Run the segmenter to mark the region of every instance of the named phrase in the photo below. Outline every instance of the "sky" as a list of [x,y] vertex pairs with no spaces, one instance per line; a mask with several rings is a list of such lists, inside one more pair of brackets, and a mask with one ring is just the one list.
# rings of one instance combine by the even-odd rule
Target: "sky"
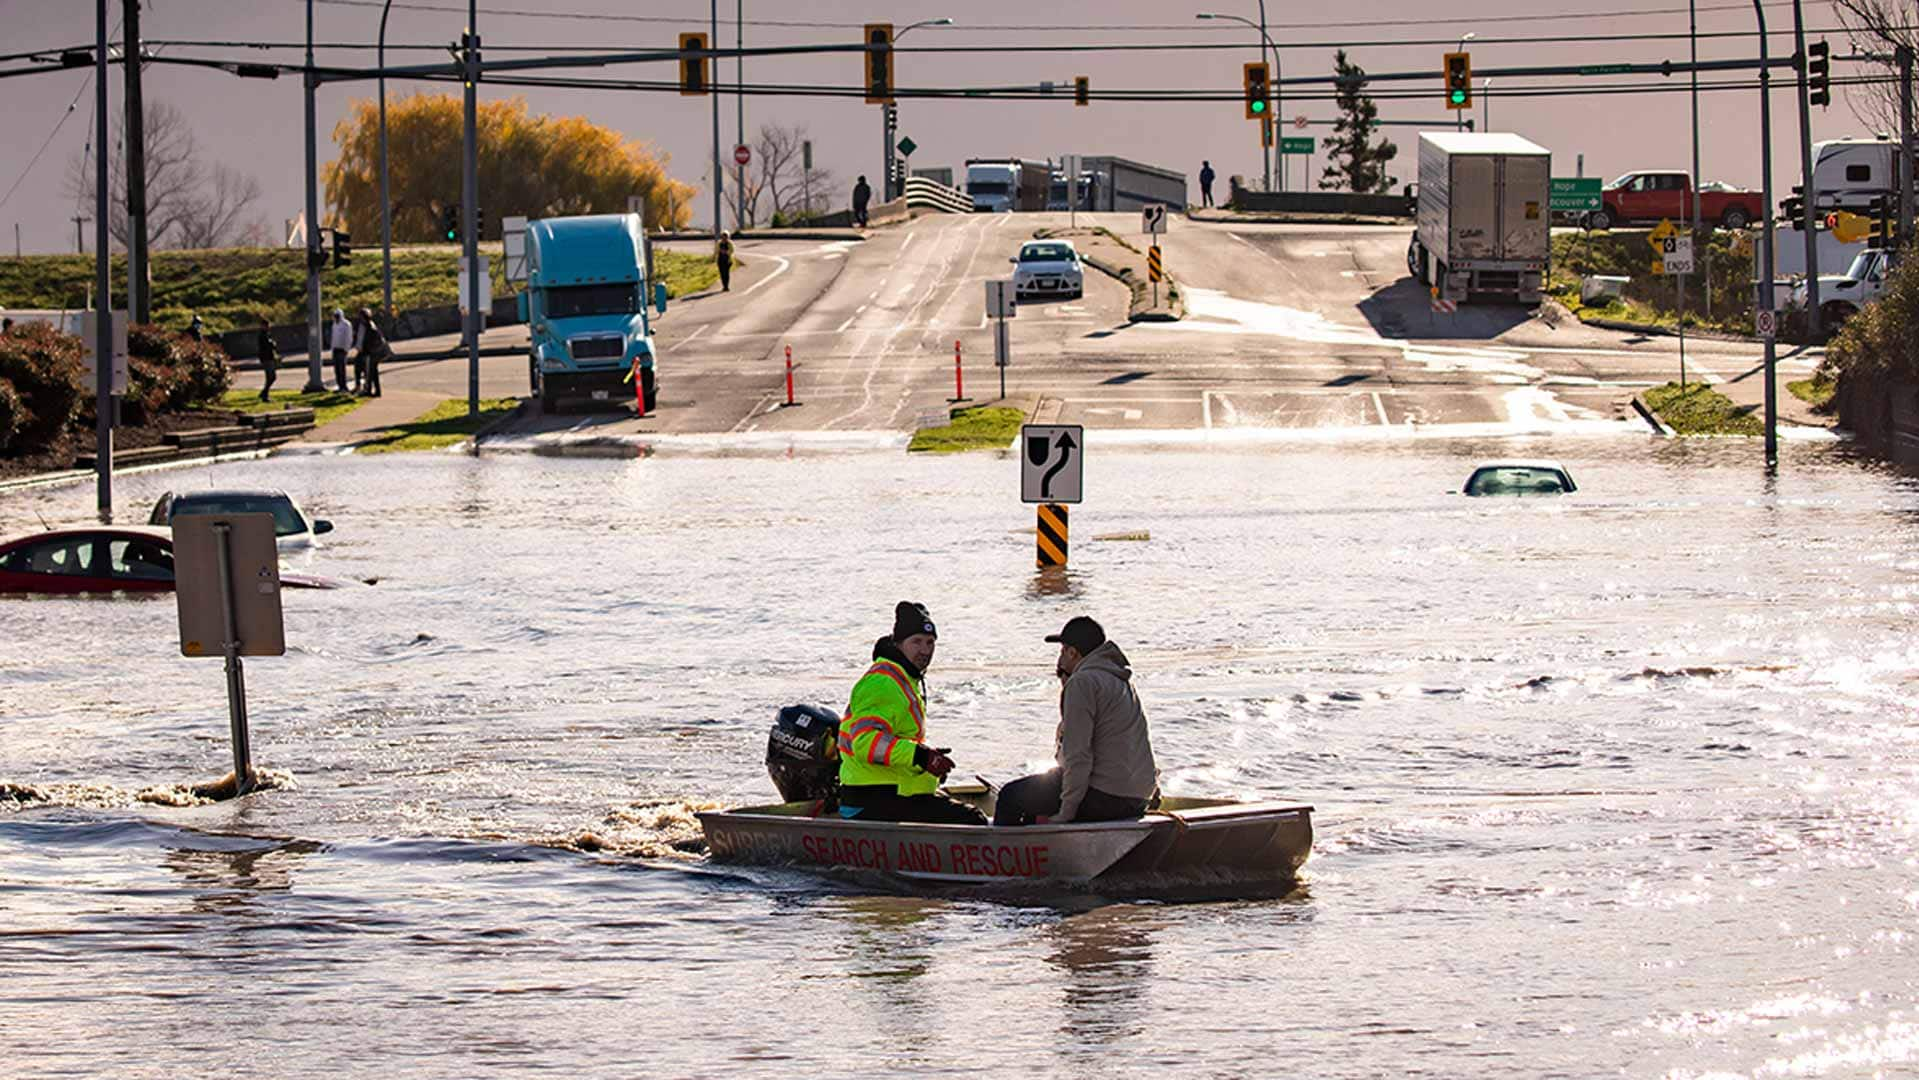
[[[721,44],[733,43],[735,4],[743,8],[746,45],[856,42],[864,22],[953,18],[956,26],[915,29],[900,46],[1243,44],[1229,49],[1061,53],[901,53],[896,64],[901,87],[1062,84],[1058,101],[902,100],[900,132],[918,143],[912,166],[958,166],[968,157],[1112,154],[1186,171],[1195,187],[1200,161],[1209,158],[1221,175],[1259,176],[1258,128],[1235,101],[1071,104],[1072,77],[1087,74],[1094,88],[1238,90],[1242,63],[1256,58],[1257,34],[1242,24],[1192,19],[1202,10],[1259,18],[1256,0],[1080,0],[1038,8],[1011,0],[866,0],[739,0],[722,6]],[[1431,81],[1374,85],[1429,89],[1419,100],[1380,100],[1386,135],[1402,148],[1392,173],[1403,183],[1412,177],[1418,126],[1451,127],[1441,96],[1441,54],[1467,32],[1476,73],[1499,67],[1687,59],[1684,0],[1538,0],[1522,7],[1505,0],[1351,0],[1342,12],[1273,1],[1266,14],[1284,76],[1330,75],[1338,46],[1371,72],[1430,70]],[[50,69],[0,81],[0,249],[17,234],[23,252],[74,251],[76,206],[66,181],[93,127],[91,69]],[[1607,177],[1637,168],[1688,168],[1693,127],[1683,75],[1666,94],[1501,97],[1500,84],[1547,85],[1536,77],[1493,78],[1489,129],[1518,132],[1553,151],[1555,174]],[[225,72],[156,64],[146,69],[145,96],[185,110],[204,155],[255,175],[266,189],[257,214],[279,228],[303,203],[303,120],[299,79],[241,80]],[[613,50],[675,47],[679,31],[706,29],[710,6],[693,0],[483,0],[478,25],[490,59],[509,55],[506,46],[578,46]],[[667,93],[487,87],[481,98],[523,95],[534,112],[585,116],[668,154],[670,175],[700,187],[695,221],[711,221],[712,100]],[[744,116],[749,137],[763,123],[804,126],[815,145],[815,162],[844,180],[880,172],[880,109],[855,99],[747,97]],[[146,0],[141,21],[146,40],[302,44],[308,0]],[[1758,92],[1741,90],[1701,93],[1699,135],[1703,176],[1757,187],[1760,172]],[[95,6],[85,0],[0,0],[7,52],[92,45]],[[467,23],[463,0],[394,0],[387,33],[390,63],[439,61]],[[853,85],[860,60],[836,54],[747,61],[746,80]],[[316,41],[370,45],[379,27],[380,0],[313,0]],[[1798,182],[1798,117],[1792,93],[1781,88],[1773,101],[1775,198]],[[321,162],[335,156],[330,134],[352,99],[373,97],[372,82],[322,87],[317,98]],[[1750,2],[1697,0],[1700,34],[1755,29]],[[1813,139],[1869,134],[1836,87],[1833,108],[1812,111]],[[160,55],[299,60],[300,50],[168,43]],[[1323,144],[1335,106],[1322,101],[1286,101],[1278,116],[1306,116]],[[1701,59],[1751,57],[1757,42],[1750,37],[1701,39]],[[1768,3],[1775,55],[1791,53],[1791,5]],[[318,53],[320,63],[372,66],[371,49],[329,48]],[[1804,18],[1813,31],[1838,27],[1829,2],[1806,0]],[[720,98],[723,154],[736,142],[736,97]],[[670,64],[609,70],[635,78],[671,78]],[[450,86],[388,80],[389,97]],[[1615,34],[1675,34],[1678,40],[1591,41]],[[113,69],[109,108],[119,110],[123,75]],[[1588,78],[1553,85],[1598,87],[1609,80]],[[119,25],[122,0],[111,0],[109,23]],[[1511,41],[1541,36],[1579,39],[1554,43]],[[1306,165],[1316,186],[1324,154]],[[1293,158],[1291,186],[1300,187],[1302,163]],[[721,61],[720,79],[732,81],[734,64]]]

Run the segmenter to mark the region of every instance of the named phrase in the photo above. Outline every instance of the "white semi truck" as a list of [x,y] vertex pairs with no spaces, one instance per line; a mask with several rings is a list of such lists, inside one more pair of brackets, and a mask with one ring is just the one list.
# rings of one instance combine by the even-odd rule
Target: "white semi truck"
[[1550,152],[1515,133],[1422,132],[1419,136],[1416,230],[1408,249],[1408,268],[1417,280],[1435,289],[1438,298],[1462,303],[1477,298],[1505,299],[1528,305],[1541,302],[1550,256],[1549,200]]

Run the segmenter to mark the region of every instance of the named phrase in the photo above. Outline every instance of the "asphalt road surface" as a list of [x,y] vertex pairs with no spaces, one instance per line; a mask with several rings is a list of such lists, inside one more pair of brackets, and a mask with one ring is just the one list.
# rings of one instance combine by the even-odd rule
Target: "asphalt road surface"
[[[1427,431],[1601,430],[1638,424],[1627,407],[1631,394],[1679,375],[1677,341],[1585,326],[1555,309],[1479,304],[1440,314],[1405,270],[1405,226],[1218,224],[1174,220],[1162,243],[1168,270],[1181,285],[1189,314],[1177,324],[1128,324],[1126,289],[1089,267],[1083,300],[1022,305],[1012,325],[1006,401],[1043,420],[1084,424],[1117,439],[1129,432],[1203,431],[1250,437],[1391,436]],[[866,241],[746,241],[732,289],[675,300],[656,324],[660,361],[660,407],[641,419],[627,402],[521,415],[505,433],[517,436],[906,431],[944,416],[954,395],[954,343],[961,345],[969,404],[1000,398],[982,283],[1011,275],[1007,261],[1035,229],[1066,224],[1064,214],[930,216],[872,233]],[[1688,344],[1688,376],[1714,381],[1749,372],[1761,359],[1754,344],[1692,339]],[[396,362],[385,369],[388,384],[465,395],[466,362]],[[526,360],[513,356],[482,360],[482,395],[517,396],[527,391]],[[1134,214],[1081,214],[1080,225],[1098,224],[1143,247]],[[524,328],[490,330],[486,344],[525,346]],[[1784,378],[1810,374],[1817,355],[1783,358]],[[785,407],[785,349],[793,350],[796,407]]]

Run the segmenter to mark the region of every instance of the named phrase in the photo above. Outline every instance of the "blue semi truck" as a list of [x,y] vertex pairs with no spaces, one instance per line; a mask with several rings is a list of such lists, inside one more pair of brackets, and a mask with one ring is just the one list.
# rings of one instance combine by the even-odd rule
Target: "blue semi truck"
[[526,233],[527,284],[519,299],[519,315],[530,331],[529,356],[531,393],[539,399],[542,411],[551,413],[562,399],[620,400],[635,397],[632,381],[635,365],[647,412],[656,408],[658,375],[647,301],[656,313],[666,310],[665,284],[650,282],[651,255],[639,215],[629,213],[541,219],[529,222]]

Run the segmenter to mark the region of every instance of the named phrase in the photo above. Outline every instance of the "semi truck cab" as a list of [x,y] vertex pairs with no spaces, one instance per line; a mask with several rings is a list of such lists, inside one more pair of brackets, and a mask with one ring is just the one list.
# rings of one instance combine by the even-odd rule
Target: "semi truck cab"
[[655,314],[665,312],[665,284],[650,281],[650,253],[640,217],[634,213],[539,219],[528,224],[526,245],[528,281],[519,298],[519,314],[529,328],[530,389],[544,412],[552,412],[562,399],[622,400],[633,396],[634,367],[648,412],[657,406],[658,379],[648,300]]

